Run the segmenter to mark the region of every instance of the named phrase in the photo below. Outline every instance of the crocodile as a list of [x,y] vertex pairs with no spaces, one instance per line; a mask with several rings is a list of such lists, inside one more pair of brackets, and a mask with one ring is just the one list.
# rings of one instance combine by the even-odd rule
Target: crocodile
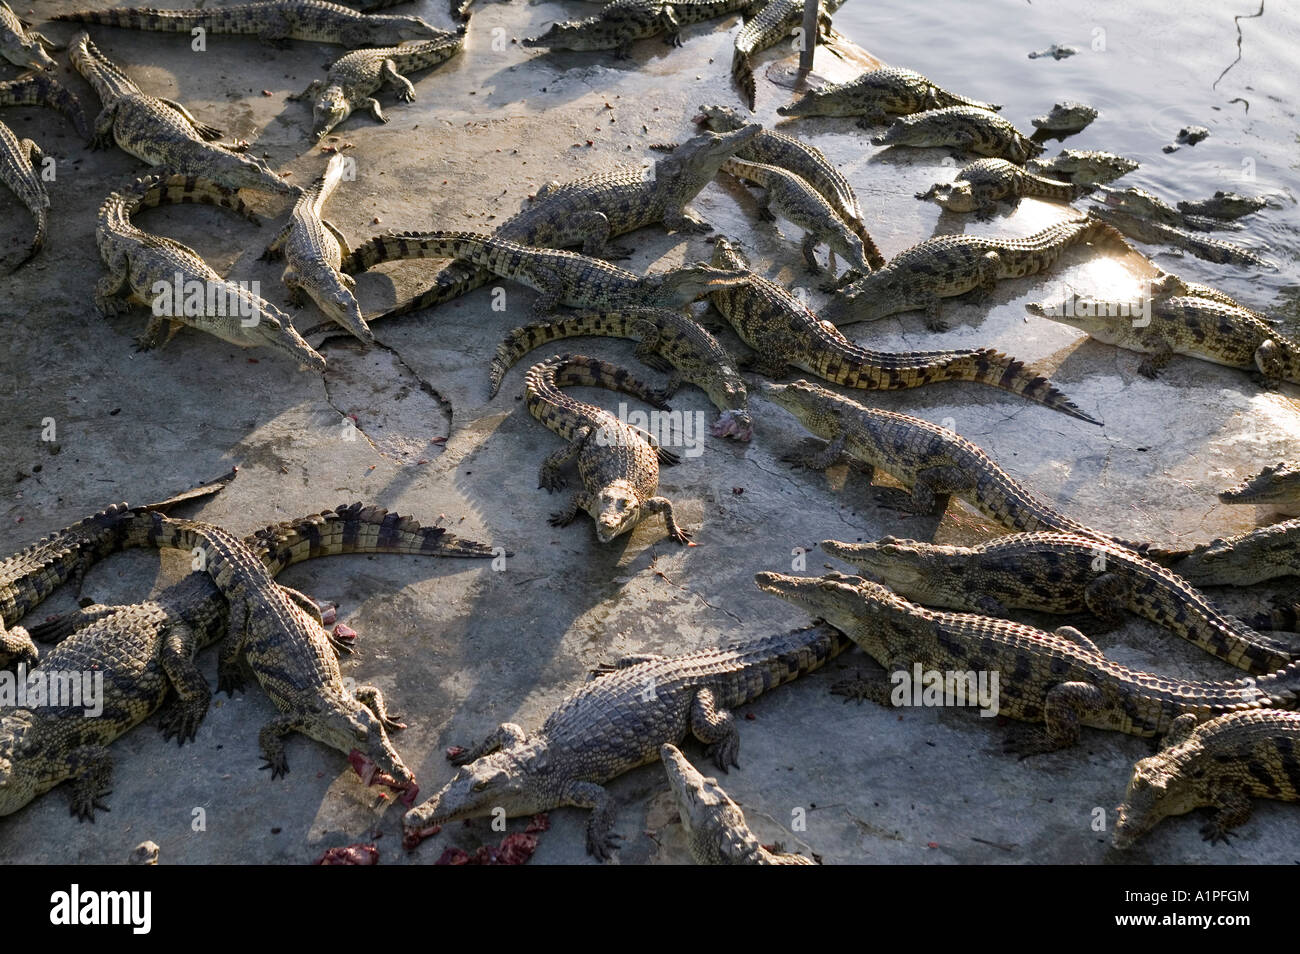
[[508,369],[524,355],[540,345],[569,337],[592,335],[635,339],[639,342],[635,354],[640,361],[657,370],[676,369],[666,386],[659,391],[664,398],[671,397],[685,381],[702,389],[721,413],[710,431],[715,436],[748,441],[752,435],[752,422],[748,408],[748,392],[730,354],[699,323],[683,313],[661,308],[627,308],[580,314],[549,322],[540,322],[513,329],[500,344],[490,366],[491,397],[495,396]]
[[1141,163],[1112,153],[1085,150],[1063,149],[1058,155],[1049,159],[1031,159],[1026,165],[1030,171],[1069,181],[1077,185],[1085,186],[1109,183],[1137,169]]
[[149,545],[145,535],[151,523],[144,515],[150,511],[166,512],[178,504],[213,495],[222,489],[235,476],[233,471],[221,478],[159,502],[131,508],[125,502],[116,504],[43,538],[0,561],[0,670],[22,663],[30,667],[36,663],[38,652],[28,630],[16,624],[61,585],[71,580],[79,587],[89,568],[110,554],[129,548]]
[[19,254],[7,271],[15,271],[38,254],[44,246],[47,230],[50,201],[36,167],[45,157],[39,146],[31,139],[19,140],[7,125],[0,121],[0,179],[28,209],[35,222],[35,232],[25,251]]
[[[838,287],[885,265],[885,260],[874,242],[861,226],[852,228],[819,193],[801,177],[776,166],[745,161],[732,157],[722,164],[723,171],[764,188],[759,203],[760,218],[774,221],[778,215],[804,230],[802,252],[810,274],[820,274],[822,270],[814,251],[821,243],[828,246],[828,268],[832,280],[828,288]],[[850,267],[839,280],[835,281],[835,256],[837,251]]]
[[619,366],[581,355],[561,354],[532,366],[525,376],[525,400],[531,415],[567,442],[566,446],[548,456],[539,469],[539,486],[551,492],[565,488],[564,468],[575,460],[583,487],[562,511],[550,515],[551,526],[567,526],[584,510],[595,521],[597,540],[607,544],[653,514],[662,514],[668,535],[678,543],[689,544],[691,535],[677,524],[671,500],[657,494],[660,464],[675,466],[681,458],[659,446],[649,434],[596,406],[568,397],[561,388],[577,386],[602,387],[627,393],[663,410],[668,408],[660,393]]
[[[744,365],[747,369],[772,378],[785,377],[790,365],[842,386],[867,390],[895,390],[913,388],[944,381],[969,381],[1007,390],[1093,424],[1101,423],[1080,410],[1044,378],[1029,371],[1022,362],[989,348],[938,351],[882,352],[859,347],[818,316],[782,286],[751,272],[746,283],[713,291],[709,298],[743,342],[756,352]],[[716,243],[712,263],[716,268],[747,269],[747,261],[731,243],[721,238]]]
[[1100,184],[1095,189],[1095,194],[1110,208],[1165,225],[1197,231],[1210,231],[1228,229],[1239,230],[1243,227],[1236,223],[1185,213],[1147,190],[1135,187],[1115,189]]
[[1171,727],[1158,753],[1136,763],[1112,833],[1112,846],[1125,851],[1165,818],[1185,814],[1200,808],[1211,808],[1214,814],[1200,828],[1201,836],[1212,844],[1229,841],[1230,833],[1250,819],[1253,797],[1292,802],[1300,801],[1300,762],[1296,758],[1300,743],[1300,713],[1285,711],[1250,711],[1224,715],[1199,724],[1194,715],[1180,716]]
[[263,253],[263,260],[285,259],[287,264],[281,280],[290,291],[294,304],[302,304],[308,295],[326,316],[365,343],[374,342],[374,336],[364,319],[355,296],[355,279],[339,270],[348,243],[340,230],[322,216],[323,207],[351,167],[352,159],[336,152],[327,164],[326,170],[296,202],[288,222]]
[[1197,585],[1247,586],[1281,577],[1300,576],[1300,519],[1292,519],[1244,532],[1227,538],[1217,538],[1205,544],[1187,550],[1153,551],[1146,555],[1170,566],[1172,570]]
[[[753,16],[748,17],[735,37],[731,73],[734,82],[739,86],[748,108],[752,111],[756,104],[756,87],[753,62],[757,54],[797,35],[796,31],[801,31],[804,17],[805,0],[767,0]],[[829,39],[832,35],[831,16],[846,0],[818,0],[817,21],[817,32],[822,39]],[[814,38],[803,42],[815,42]]]
[[460,769],[439,793],[409,811],[402,821],[406,843],[411,846],[451,821],[491,815],[503,809],[507,817],[530,815],[567,805],[591,810],[586,841],[589,853],[606,860],[621,839],[613,830],[616,808],[604,785],[617,776],[658,759],[663,743],[680,744],[689,733],[709,747],[708,754],[721,770],[737,764],[740,738],[731,710],[776,687],[824,665],[852,644],[827,626],[816,626],[674,656],[642,655],[621,659],[608,671],[567,697],[532,736],[514,723],[504,723],[479,744],[450,759]]
[[1092,538],[1050,532],[1008,535],[974,547],[946,546],[888,537],[867,544],[824,540],[821,549],[907,599],[934,607],[1006,617],[1013,608],[1064,615],[1088,611],[1110,628],[1121,626],[1129,613],[1147,619],[1239,669],[1262,676],[1285,667],[1300,655],[1300,642],[1288,644],[1256,632],[1244,623],[1218,609],[1204,594],[1166,568],[1124,548]]
[[1199,258],[1216,263],[1276,270],[1277,265],[1253,250],[1237,244],[1213,238],[1116,209],[1106,205],[1095,208],[1095,213],[1124,235],[1143,243],[1169,245],[1186,251]]
[[977,291],[981,296],[990,293],[997,280],[1029,276],[1050,268],[1069,247],[1091,241],[1109,240],[1129,249],[1122,236],[1111,227],[1092,216],[1076,215],[1019,240],[963,234],[934,236],[894,256],[885,267],[845,287],[823,312],[825,318],[838,326],[863,321],[872,321],[905,311],[924,310],[928,329],[939,331],[947,328],[940,316],[941,299]]
[[990,110],[969,106],[951,106],[897,118],[887,131],[871,138],[872,144],[887,146],[952,147],[979,155],[1004,158],[1021,164],[1043,152],[1043,146],[1020,133],[1010,122]]
[[998,111],[1002,106],[967,98],[944,89],[917,72],[900,68],[880,68],[863,72],[852,80],[807,91],[797,101],[777,108],[778,115],[793,118],[815,116],[860,117],[856,126],[864,129],[883,122],[891,115],[904,115],[956,106],[967,106],[989,111]]
[[[199,570],[168,586],[154,599],[125,606],[90,606],[36,628],[64,638],[46,657],[41,668],[51,672],[103,672],[102,715],[87,719],[81,709],[48,705],[0,714],[0,815],[9,814],[65,780],[71,780],[72,813],[91,821],[108,787],[112,765],[107,745],[169,702],[160,717],[163,735],[182,744],[193,737],[208,708],[211,691],[192,661],[197,650],[217,642],[228,630],[231,616],[226,599],[206,572]],[[355,504],[262,529],[244,540],[270,575],[309,558],[345,553],[401,553],[415,555],[491,558],[493,549],[373,506]],[[362,756],[352,759],[366,783],[384,780]]]
[[680,310],[716,287],[744,280],[744,276],[697,263],[643,276],[600,259],[566,250],[535,247],[488,234],[448,231],[398,233],[369,240],[385,260],[419,258],[450,258],[521,283],[539,291],[532,308],[539,315],[551,314],[558,305],[586,308],[655,307]]
[[104,148],[114,141],[122,150],[152,166],[162,166],[172,173],[204,177],[225,186],[295,194],[302,191],[279,176],[263,160],[244,156],[215,143],[222,131],[199,121],[178,102],[144,94],[139,87],[97,49],[84,31],[73,40],[70,49],[71,62],[99,96],[102,108],[95,121],[91,148]]
[[52,19],[142,30],[189,33],[196,28],[213,34],[256,35],[264,42],[280,47],[290,39],[336,44],[351,48],[394,46],[408,40],[437,38],[442,32],[417,16],[367,14],[322,0],[265,0],[211,9],[186,9],[126,8],[78,11],[56,15]]
[[[777,131],[764,129],[735,152],[736,157],[747,161],[775,166],[799,176],[819,193],[865,245],[872,241],[867,234],[863,214],[857,197],[850,183],[817,147]],[[743,128],[747,123],[738,112],[726,106],[704,105],[693,121],[716,132],[731,132]]]
[[381,123],[390,122],[374,95],[385,85],[395,86],[399,100],[413,103],[416,89],[402,72],[433,68],[463,51],[466,28],[462,26],[457,32],[445,33],[436,38],[393,47],[358,50],[343,56],[330,65],[326,79],[313,81],[302,93],[289,98],[298,100],[313,99],[313,140],[318,141],[348,118],[354,110],[365,108]]
[[764,847],[748,826],[742,811],[713,777],[704,777],[674,744],[666,743],[660,747],[660,757],[679,811],[681,823],[686,833],[691,853],[696,862],[703,865],[813,865],[814,861],[801,855],[770,850]]
[[520,41],[524,47],[586,51],[614,50],[617,58],[629,59],[633,43],[664,33],[666,45],[682,46],[681,30],[685,26],[743,11],[752,5],[753,0],[626,0],[614,0],[602,7],[596,15],[575,21],[556,21],[544,34]]
[[[998,674],[997,688],[988,713],[1036,724],[1039,730],[1008,738],[1007,749],[1024,758],[1076,745],[1083,726],[1149,738],[1167,733],[1181,714],[1206,719],[1233,712],[1295,706],[1300,685],[1300,663],[1266,676],[1217,681],[1178,681],[1111,662],[1087,638],[1069,626],[1050,632],[1019,623],[975,614],[938,612],[913,604],[882,585],[857,577],[834,573],[817,578],[765,572],[755,576],[759,589],[795,604],[848,636],[891,675],[919,670],[967,677],[944,682],[957,704],[974,703],[976,673]],[[897,689],[883,673],[850,679],[832,688],[837,694],[889,704]]]
[[1057,103],[1049,113],[1031,120],[1031,124],[1042,134],[1050,134],[1060,136],[1078,133],[1092,123],[1098,116],[1098,109],[1081,103],[1067,101],[1062,103]]
[[84,139],[89,139],[90,131],[80,100],[53,76],[44,72],[33,72],[14,80],[0,83],[0,106],[43,105],[59,111],[71,121],[78,134]]
[[1137,371],[1153,380],[1175,355],[1185,355],[1232,368],[1257,369],[1270,384],[1285,381],[1300,383],[1300,343],[1283,335],[1278,329],[1249,310],[1195,295],[1146,297],[1136,301],[1099,301],[1075,295],[1061,302],[1026,304],[1027,313],[1079,328],[1097,340],[1146,355]]
[[27,24],[18,17],[4,0],[0,0],[0,56],[20,68],[41,71],[55,71],[58,64],[47,54],[46,49],[54,50],[59,49],[53,42],[38,32],[30,30]]
[[1233,220],[1260,210],[1267,206],[1267,200],[1261,197],[1247,196],[1232,192],[1217,190],[1211,198],[1197,201],[1178,201],[1177,209],[1184,214],[1224,220]]
[[1300,466],[1286,461],[1282,461],[1246,478],[1236,485],[1218,494],[1218,499],[1225,504],[1280,505],[1288,510],[1300,509]]
[[268,346],[290,357],[300,365],[323,371],[326,362],[299,336],[288,316],[256,294],[255,289],[229,282],[212,270],[195,251],[175,240],[146,233],[130,221],[136,210],[168,202],[194,202],[218,205],[250,216],[245,205],[232,190],[201,179],[179,175],[165,177],[156,175],[136,180],[129,186],[111,194],[100,207],[95,239],[107,271],[94,288],[95,307],[106,317],[126,311],[135,303],[151,309],[150,322],[138,344],[143,351],[162,346],[183,326],[188,325],[241,347]]
[[[609,239],[661,222],[668,230],[688,232],[708,231],[710,227],[687,213],[687,204],[714,178],[725,160],[763,130],[756,122],[726,134],[702,133],[656,161],[652,178],[647,179],[642,169],[627,166],[589,176],[567,184],[539,189],[536,203],[512,217],[493,232],[494,237],[532,245],[559,248],[581,244],[583,253],[590,256],[629,255],[631,251],[609,246]],[[491,274],[487,269],[471,269],[458,265],[440,270],[431,288],[384,313],[383,318],[442,304],[486,283]],[[342,268],[353,273],[383,261],[378,248],[388,245],[382,236],[355,249]]]
[[811,433],[829,442],[820,452],[786,458],[797,466],[821,471],[847,458],[860,464],[868,481],[879,468],[910,488],[911,509],[920,514],[943,514],[951,495],[959,496],[997,523],[1017,532],[1056,531],[1133,548],[1133,544],[1106,535],[1072,520],[1014,480],[978,447],[950,430],[910,416],[865,406],[803,379],[784,386],[765,382],[761,385],[763,396],[792,413]]
[[1030,173],[1020,166],[1001,158],[987,158],[972,162],[961,169],[951,183],[936,183],[926,192],[916,193],[916,198],[922,200],[932,198],[947,211],[959,213],[975,212],[980,220],[992,217],[999,201],[1018,202],[1020,198],[1028,196],[1068,203],[1079,197],[1083,191],[1082,187]]

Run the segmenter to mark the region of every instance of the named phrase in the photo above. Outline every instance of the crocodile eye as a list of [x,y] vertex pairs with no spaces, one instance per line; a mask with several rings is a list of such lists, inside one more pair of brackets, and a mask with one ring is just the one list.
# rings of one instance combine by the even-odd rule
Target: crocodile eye
[[489,779],[481,779],[472,786],[472,792],[481,792],[488,788],[489,783]]

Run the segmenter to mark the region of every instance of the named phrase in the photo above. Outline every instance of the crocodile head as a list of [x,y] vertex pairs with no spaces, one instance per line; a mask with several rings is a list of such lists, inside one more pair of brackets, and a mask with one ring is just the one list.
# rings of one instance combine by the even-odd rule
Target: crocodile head
[[1092,122],[1098,116],[1098,111],[1093,107],[1075,102],[1056,103],[1049,114],[1032,119],[1031,123],[1037,128],[1047,131],[1076,132],[1081,130]]
[[410,845],[433,833],[429,829],[458,820],[492,815],[500,808],[507,818],[535,814],[549,809],[558,803],[558,794],[546,783],[549,770],[549,751],[545,740],[533,738],[491,753],[460,767],[450,781],[436,794],[407,813],[403,819],[404,841]]
[[721,133],[733,131],[741,128],[747,124],[745,118],[733,108],[720,105],[701,105],[699,113],[693,119],[694,123],[712,131]]
[[234,317],[229,321],[218,323],[207,323],[202,327],[215,335],[241,347],[266,346],[291,358],[301,367],[324,371],[325,359],[308,344],[295,329],[289,317],[274,306],[239,286],[231,286],[230,296],[238,299],[242,309],[235,316],[247,313],[247,317]]
[[[53,71],[57,69],[57,64],[46,52],[41,42],[20,29],[8,37],[0,36],[0,56],[22,69]],[[4,32],[0,26],[0,33]]]
[[335,697],[325,699],[323,704],[305,716],[302,733],[341,752],[348,753],[350,763],[367,786],[378,783],[403,792],[402,801],[408,804],[413,802],[418,790],[413,773],[407,768],[387,737],[383,722],[371,710],[349,695],[340,694]]
[[972,184],[964,179],[948,183],[935,184],[929,192],[924,194],[926,198],[933,198],[937,204],[949,211],[957,213],[966,213],[975,211],[979,207],[975,197]]
[[1300,357],[1290,344],[1278,338],[1270,338],[1262,343],[1257,349],[1254,356],[1256,365],[1267,381],[1274,382],[1295,380],[1300,374]]
[[363,28],[367,31],[367,42],[358,45],[381,47],[399,45],[406,41],[437,39],[447,36],[447,31],[439,29],[418,16],[407,15],[368,14]]
[[793,414],[810,432],[829,440],[837,433],[840,413],[846,399],[815,384],[801,379],[789,384],[781,385],[766,381],[761,382],[760,389],[764,397]]
[[693,262],[655,276],[647,276],[646,285],[656,306],[679,310],[717,289],[743,284],[749,280],[749,271],[736,269],[718,269],[705,262]]
[[586,509],[595,522],[597,539],[602,543],[608,543],[634,528],[640,519],[642,501],[633,484],[627,480],[620,479],[607,484],[592,496]]
[[1116,820],[1112,835],[1112,844],[1116,849],[1125,850],[1165,818],[1188,813],[1209,803],[1202,790],[1202,784],[1196,773],[1186,770],[1193,761],[1204,757],[1202,741],[1194,735],[1136,763],[1122,804],[1118,807]]
[[620,40],[611,23],[598,16],[575,21],[556,21],[543,35],[523,39],[520,44],[526,47],[583,51],[592,51],[612,49],[620,45]]
[[818,577],[801,577],[771,572],[761,572],[755,575],[755,582],[762,591],[779,597],[806,610],[814,619],[821,619],[858,642],[875,658],[892,655],[886,651],[872,651],[870,641],[877,630],[888,623],[905,622],[920,623],[929,615],[927,611],[907,601],[887,588],[858,576],[831,573]]
[[352,113],[352,107],[342,87],[336,84],[331,84],[322,91],[315,101],[313,107],[313,125],[312,136],[314,140],[318,141],[345,120]]
[[963,548],[936,545],[905,539],[886,537],[874,542],[864,543],[849,543],[832,540],[822,541],[821,548],[827,553],[854,566],[868,578],[884,584],[909,599],[927,605],[953,606],[952,599],[945,584],[953,570],[951,557],[966,552]]
[[696,195],[705,185],[716,177],[723,163],[762,131],[761,123],[750,123],[725,133],[704,132],[677,146],[672,152],[655,161],[655,181],[658,186],[672,191],[671,200],[683,205]]
[[1220,493],[1218,497],[1221,502],[1231,504],[1300,504],[1300,467],[1286,462],[1279,463],[1263,469],[1258,473],[1247,478],[1235,486]]
[[662,763],[677,804],[681,822],[696,854],[695,844],[702,845],[704,857],[735,858],[742,855],[748,846],[739,832],[748,830],[743,813],[713,777],[705,777],[691,764],[677,747],[671,744],[664,744],[660,751]]
[[1182,555],[1171,565],[1171,569],[1195,583],[1200,582],[1244,586],[1281,576],[1296,575],[1300,570],[1297,566],[1297,543],[1300,538],[1300,520],[1294,519],[1260,528],[1230,540],[1217,538]]
[[359,304],[350,286],[354,286],[350,276],[340,274],[323,262],[317,262],[313,275],[303,282],[308,294],[326,316],[361,340],[368,343],[374,342],[374,335],[363,317]]
[[1081,185],[1093,185],[1111,182],[1138,168],[1138,162],[1111,153],[1065,149],[1058,156],[1031,166],[1035,171],[1052,172],[1068,176],[1074,183]]
[[842,96],[837,85],[832,84],[822,88],[806,90],[801,97],[793,102],[777,108],[777,114],[786,117],[831,116],[848,116],[857,115],[858,104],[853,96]]

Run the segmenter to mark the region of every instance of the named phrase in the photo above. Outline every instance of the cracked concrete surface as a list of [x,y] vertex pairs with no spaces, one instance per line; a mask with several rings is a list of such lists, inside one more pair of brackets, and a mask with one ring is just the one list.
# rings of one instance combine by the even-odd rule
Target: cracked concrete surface
[[[490,287],[433,311],[375,323],[376,348],[338,337],[323,346],[325,376],[188,331],[154,354],[132,351],[144,315],[100,319],[92,310],[94,209],[110,190],[144,169],[122,151],[87,152],[55,113],[7,108],[3,119],[58,159],[47,251],[4,284],[0,318],[10,330],[2,377],[13,391],[0,431],[8,465],[0,476],[5,553],[121,498],[139,503],[240,465],[237,481],[198,513],[238,532],[360,498],[514,551],[502,573],[480,562],[361,556],[311,562],[285,572],[283,582],[340,604],[340,617],[362,635],[344,674],[377,685],[411,726],[393,739],[429,794],[452,773],[442,750],[479,739],[503,720],[532,728],[599,663],[633,652],[677,652],[804,624],[799,612],[755,591],[755,571],[840,568],[814,548],[819,540],[900,536],[968,543],[999,532],[959,505],[939,520],[900,513],[893,487],[870,487],[845,467],[809,476],[780,462],[805,436],[787,414],[756,399],[753,443],[708,440],[704,454],[662,472],[661,487],[700,546],[675,546],[655,518],[607,547],[596,543],[589,519],[555,530],[544,519],[561,501],[536,488],[536,467],[559,443],[521,407],[523,360],[488,401],[488,362],[503,334],[532,319],[530,291],[505,284],[506,312],[493,311]],[[966,711],[886,710],[829,696],[830,683],[868,662],[857,652],[742,709],[741,767],[722,780],[764,842],[817,853],[828,862],[1294,862],[1295,807],[1264,802],[1230,845],[1205,845],[1191,822],[1170,820],[1123,858],[1091,827],[1094,808],[1112,809],[1149,742],[1089,731],[1077,749],[1019,763],[1000,752],[1006,728]],[[1213,493],[1294,449],[1300,431],[1293,388],[1264,392],[1244,373],[1179,358],[1154,382],[1136,375],[1138,356],[1089,341],[1067,326],[1025,321],[1023,305],[1073,288],[1124,290],[1150,267],[1074,249],[1050,275],[1002,283],[984,303],[948,302],[949,332],[933,335],[915,313],[845,330],[871,348],[994,346],[1034,364],[1105,427],[1096,428],[992,389],[952,384],[859,399],[951,426],[1071,516],[1104,530],[1172,545],[1237,531],[1270,519],[1262,509],[1218,505]],[[530,54],[513,42],[572,12],[574,4],[517,2],[476,8],[464,55],[414,76],[416,103],[385,102],[389,126],[357,114],[334,133],[358,166],[325,211],[354,243],[387,228],[493,228],[548,180],[566,181],[619,162],[650,163],[649,143],[681,139],[699,103],[737,103],[726,76],[736,18],[688,28],[681,50],[648,40],[624,63],[600,54]],[[450,844],[472,849],[501,839],[484,821],[451,827],[410,854],[400,849],[399,814],[360,786],[340,755],[299,736],[289,742],[290,775],[273,783],[259,768],[255,733],[274,711],[258,689],[216,702],[193,744],[177,749],[146,724],[118,741],[112,810],[87,826],[71,820],[58,790],[0,822],[0,856],[16,862],[120,862],[145,838],[160,844],[162,863],[307,862],[331,846],[378,838],[382,863],[430,863]],[[309,142],[310,108],[288,101],[342,51],[298,42],[281,52],[240,37],[209,37],[207,53],[192,53],[185,37],[91,27],[93,39],[148,92],[177,99],[307,183],[325,164]],[[1176,198],[1201,196],[1246,141],[1258,161],[1258,189],[1278,199],[1244,234],[1269,241],[1283,271],[1257,280],[1244,272],[1162,255],[1160,264],[1267,308],[1295,277],[1294,173],[1253,126],[1239,142],[1222,116],[1193,167],[1158,157],[1165,125],[1204,116],[1250,83],[1260,122],[1294,123],[1294,115],[1245,60],[1210,94],[1207,81],[1160,94],[1188,102],[1138,138],[1114,101],[1075,146],[1137,154],[1146,164],[1132,181]],[[954,89],[1007,103],[1003,113],[1023,127],[1057,96],[1089,100],[1087,59],[1029,64],[1024,53],[1121,17],[1118,4],[1090,4],[1045,33],[1041,20],[961,61],[950,49],[968,42],[943,24],[972,13],[895,3],[837,17],[837,27],[890,63],[918,69]],[[938,150],[879,150],[847,119],[782,124],[827,151],[856,186],[873,236],[888,257],[937,231],[1027,235],[1063,213],[1033,199],[987,223],[947,214],[911,198],[958,167]],[[217,269],[286,306],[279,266],[257,261],[283,204],[254,196],[269,220],[258,230],[220,210],[185,207],[146,211],[139,224],[192,245]],[[745,246],[757,269],[823,300],[803,270],[793,229],[756,221],[753,194],[724,175],[694,202],[696,213]],[[660,768],[650,765],[612,782],[624,863],[689,861]],[[1136,620],[1098,640],[1121,663],[1182,678],[1231,678],[1236,672]],[[1181,47],[1233,39],[1192,16],[1150,38],[1137,27],[1110,30],[1113,70],[1173,70]],[[90,572],[80,595],[102,603],[136,600],[183,572],[176,554],[125,553]],[[708,257],[705,240],[649,229],[625,239],[640,270]],[[362,307],[372,313],[415,291],[429,262],[384,266],[359,278]],[[555,810],[532,863],[583,862],[583,812]],[[767,76],[783,51],[759,62],[759,120],[770,124],[790,93]],[[568,348],[634,365],[632,342],[586,338]],[[843,43],[844,62],[819,52],[818,70],[835,79],[871,58]],[[7,192],[5,244],[25,239],[26,215]],[[1221,594],[1229,610],[1256,607],[1275,587]],[[702,393],[686,387],[672,406],[714,416]],[[445,9],[427,0],[410,9],[446,27]],[[79,77],[60,71],[93,113],[96,100]],[[36,611],[38,617],[76,605],[65,591]],[[36,18],[81,6],[80,0],[49,0]],[[623,397],[580,389],[578,395],[614,408]],[[321,321],[310,307],[291,314],[304,330]],[[65,41],[76,28],[52,23],[46,32]],[[46,418],[58,427],[55,444],[40,440]],[[711,775],[697,743],[686,754]]]

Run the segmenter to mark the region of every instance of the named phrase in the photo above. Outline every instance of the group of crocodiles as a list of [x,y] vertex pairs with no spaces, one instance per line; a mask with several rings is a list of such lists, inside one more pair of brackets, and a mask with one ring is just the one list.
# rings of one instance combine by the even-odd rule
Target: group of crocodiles
[[[823,542],[823,549],[862,575],[758,573],[757,587],[807,610],[816,625],[716,649],[621,659],[568,697],[534,733],[510,722],[454,757],[455,777],[403,818],[410,847],[451,821],[493,814],[530,815],[564,805],[590,809],[587,849],[605,859],[619,843],[607,782],[638,766],[662,760],[694,858],[703,863],[808,864],[812,859],[764,847],[716,779],[703,777],[676,747],[694,735],[720,770],[739,764],[735,707],[821,666],[855,644],[885,669],[1000,673],[1000,714],[1030,724],[1007,745],[1023,757],[1071,746],[1085,727],[1164,738],[1164,749],[1136,765],[1112,841],[1124,849],[1164,817],[1213,806],[1205,837],[1219,841],[1249,816],[1251,796],[1300,801],[1300,764],[1290,755],[1300,707],[1299,611],[1286,601],[1246,621],[1227,614],[1197,588],[1300,576],[1300,520],[1176,552],[1098,532],[1066,516],[953,431],[906,414],[876,409],[816,382],[774,383],[795,369],[853,393],[968,381],[1002,389],[1089,423],[1101,424],[1019,359],[987,347],[885,353],[853,343],[841,328],[916,310],[939,332],[942,301],[1048,270],[1073,246],[1163,242],[1220,264],[1267,267],[1257,251],[1205,235],[1265,207],[1264,199],[1227,193],[1173,205],[1143,190],[1110,185],[1138,165],[1119,155],[1066,149],[1044,160],[1044,139],[1078,132],[1098,114],[1080,103],[1059,104],[1026,136],[991,104],[950,92],[914,71],[886,66],[802,94],[776,111],[787,118],[854,117],[880,147],[949,148],[976,158],[917,198],[985,219],[1025,197],[1092,205],[1024,238],[943,233],[887,258],[874,241],[851,183],[818,148],[723,105],[702,106],[691,135],[657,147],[651,172],[625,166],[539,189],[531,204],[487,234],[446,229],[378,234],[354,245],[323,213],[345,178],[346,158],[336,153],[310,187],[298,187],[175,101],[148,95],[82,31],[65,48],[102,107],[90,125],[76,97],[52,75],[60,47],[0,5],[0,56],[30,72],[0,86],[0,105],[45,105],[60,111],[95,148],[115,145],[154,169],[108,195],[94,230],[105,271],[93,294],[101,314],[151,307],[140,348],[157,348],[186,326],[243,347],[270,346],[306,369],[326,365],[282,309],[210,268],[196,251],[134,224],[142,210],[170,203],[211,204],[257,224],[240,189],[289,198],[290,214],[263,254],[286,262],[282,280],[296,305],[311,300],[330,321],[369,345],[374,321],[441,305],[500,277],[534,288],[536,322],[509,330],[490,363],[491,396],[520,357],[553,341],[588,335],[635,339],[639,361],[672,377],[660,387],[615,364],[571,352],[544,358],[523,375],[527,411],[566,442],[540,465],[539,486],[559,491],[574,463],[580,487],[550,522],[562,526],[587,513],[602,544],[661,514],[668,537],[686,545],[692,536],[659,490],[659,469],[681,461],[647,432],[565,392],[576,385],[620,391],[660,409],[685,382],[700,388],[719,411],[714,437],[751,440],[751,389],[826,444],[789,462],[817,470],[845,461],[869,480],[879,470],[905,485],[917,513],[941,513],[954,494],[1014,534],[974,548],[911,541]],[[241,538],[220,527],[168,516],[173,507],[218,492],[224,480],[146,507],[112,506],[0,562],[0,666],[29,672],[102,672],[105,712],[93,720],[68,705],[37,704],[0,711],[0,814],[9,814],[66,780],[74,815],[87,820],[107,805],[112,741],[157,711],[164,737],[193,740],[213,692],[193,662],[197,651],[220,642],[217,691],[235,692],[252,673],[281,714],[258,733],[261,755],[274,778],[288,772],[284,736],[297,731],[344,753],[365,784],[385,784],[412,806],[419,787],[387,734],[401,727],[375,687],[349,687],[337,665],[348,639],[327,631],[319,605],[273,578],[293,562],[346,552],[490,558],[494,549],[361,503],[281,523]],[[408,102],[416,89],[403,73],[434,67],[464,50],[469,3],[451,3],[459,27],[443,31],[414,16],[359,11],[322,0],[266,0],[214,8],[82,10],[52,19],[134,29],[252,35],[276,46],[296,39],[351,48],[297,98],[312,102],[311,138],[319,141],[360,109],[388,123],[376,94],[387,85]],[[1162,272],[1150,287],[1150,321],[1135,326],[1120,303],[1084,298],[1029,306],[1029,313],[1078,326],[1097,339],[1148,354],[1141,372],[1153,376],[1177,354],[1259,372],[1267,383],[1300,382],[1300,347],[1268,318],[1211,287]],[[712,231],[688,206],[721,173],[761,188],[757,211],[802,230],[802,260],[831,297],[821,310],[753,269],[736,241],[714,235],[710,259],[644,275],[610,263],[628,254],[612,240],[652,225],[688,234]],[[755,56],[789,38],[804,16],[798,0],[613,0],[592,17],[559,24],[523,45],[629,55],[635,41],[658,35],[679,45],[683,26],[739,13],[732,74],[749,109],[756,105]],[[1048,632],[1003,618],[1014,611],[1095,616],[1107,627],[1142,616],[1249,675],[1235,681],[1185,682],[1119,666],[1074,626]],[[63,582],[79,580],[91,564],[127,547],[182,548],[202,567],[149,600],[125,606],[94,605],[23,630],[18,622]],[[425,291],[377,315],[363,315],[353,275],[387,261],[440,259]],[[50,203],[37,168],[44,154],[0,123],[0,171],[38,223],[24,262],[42,249]],[[1300,505],[1300,468],[1281,463],[1222,493],[1224,502]],[[217,291],[223,306],[159,310],[154,288],[177,279]],[[751,352],[738,361],[689,309],[704,298]],[[834,693],[891,704],[880,673],[835,684]],[[838,1],[821,0],[817,32],[827,38]]]

